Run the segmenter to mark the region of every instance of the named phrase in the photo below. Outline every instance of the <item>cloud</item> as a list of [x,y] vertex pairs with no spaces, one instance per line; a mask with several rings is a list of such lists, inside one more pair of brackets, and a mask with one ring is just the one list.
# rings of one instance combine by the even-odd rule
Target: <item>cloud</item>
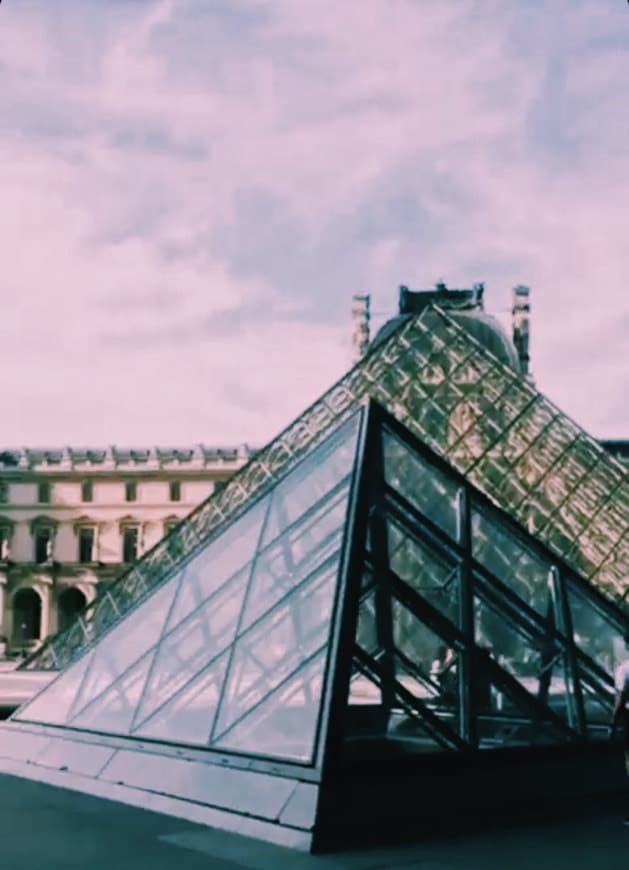
[[530,283],[533,291],[533,365],[539,386],[596,435],[627,436],[629,416],[626,406],[628,287],[624,214],[629,193],[628,126],[624,83],[629,79],[629,49],[621,37],[628,11],[613,0],[575,0],[569,4],[491,0],[428,4],[409,0],[319,0],[315,5],[287,0],[148,0],[90,5],[78,0],[3,4],[0,16],[0,166],[3,312],[0,322],[0,382],[5,410],[2,443],[260,442],[280,429],[350,364],[350,296],[369,291],[376,311],[394,313],[398,285],[429,286],[439,277],[458,287],[485,280],[489,308],[505,310],[514,283]]

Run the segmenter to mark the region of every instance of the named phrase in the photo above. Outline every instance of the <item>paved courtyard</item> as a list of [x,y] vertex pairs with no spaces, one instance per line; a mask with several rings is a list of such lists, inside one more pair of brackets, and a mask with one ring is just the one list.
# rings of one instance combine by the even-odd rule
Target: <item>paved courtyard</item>
[[387,868],[398,870],[525,870],[591,870],[598,867],[608,870],[626,870],[629,866],[629,828],[622,827],[618,806],[598,803],[591,808],[591,813],[578,820],[524,824],[516,829],[444,837],[419,845],[318,857],[305,855],[149,812],[7,775],[0,775],[0,867],[4,870],[103,870],[115,867],[119,870],[209,870],[268,870],[278,868],[285,870],[377,870]]

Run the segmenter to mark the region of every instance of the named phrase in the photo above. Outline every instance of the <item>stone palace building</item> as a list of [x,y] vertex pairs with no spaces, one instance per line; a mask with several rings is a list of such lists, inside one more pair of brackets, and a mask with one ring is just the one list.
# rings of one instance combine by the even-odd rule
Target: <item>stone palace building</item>
[[122,569],[157,543],[175,525],[250,458],[250,450],[245,446],[218,449],[200,445],[183,449],[120,449],[0,450],[0,654],[25,654],[38,647],[47,636],[65,627],[97,593],[97,587],[114,579]]

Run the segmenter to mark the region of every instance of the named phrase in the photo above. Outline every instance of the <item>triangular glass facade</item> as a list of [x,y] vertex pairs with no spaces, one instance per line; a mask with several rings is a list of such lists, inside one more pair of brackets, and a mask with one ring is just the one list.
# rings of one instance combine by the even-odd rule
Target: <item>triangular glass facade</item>
[[357,413],[310,453],[297,467],[202,548],[179,570],[124,617],[16,716],[22,721],[53,723],[77,730],[152,739],[259,755],[273,755],[308,763],[314,753],[345,525],[362,414]]
[[[61,669],[73,660],[168,575],[196,552],[201,544],[265,492],[278,479],[355,412],[367,397],[375,401],[535,536],[574,571],[592,581],[611,602],[624,597],[629,573],[629,487],[625,470],[605,450],[528,383],[493,356],[464,329],[436,307],[429,307],[421,315],[406,321],[370,351],[364,359],[201,506],[91,604],[70,628],[49,640],[22,666],[31,669]],[[297,488],[282,508],[289,516],[300,509],[304,492]],[[269,517],[268,535],[281,526],[282,518],[276,514]],[[415,498],[431,499],[429,483]],[[452,507],[445,507],[443,522],[452,522]]]

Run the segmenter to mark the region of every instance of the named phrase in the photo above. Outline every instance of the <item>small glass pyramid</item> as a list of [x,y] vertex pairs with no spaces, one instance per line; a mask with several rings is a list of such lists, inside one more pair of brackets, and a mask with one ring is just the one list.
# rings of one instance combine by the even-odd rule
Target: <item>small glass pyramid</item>
[[276,754],[305,762],[312,761],[349,496],[355,461],[361,415],[354,415],[266,495],[261,498],[114,627],[18,714],[21,720],[51,722],[76,729],[195,744],[247,753]]

